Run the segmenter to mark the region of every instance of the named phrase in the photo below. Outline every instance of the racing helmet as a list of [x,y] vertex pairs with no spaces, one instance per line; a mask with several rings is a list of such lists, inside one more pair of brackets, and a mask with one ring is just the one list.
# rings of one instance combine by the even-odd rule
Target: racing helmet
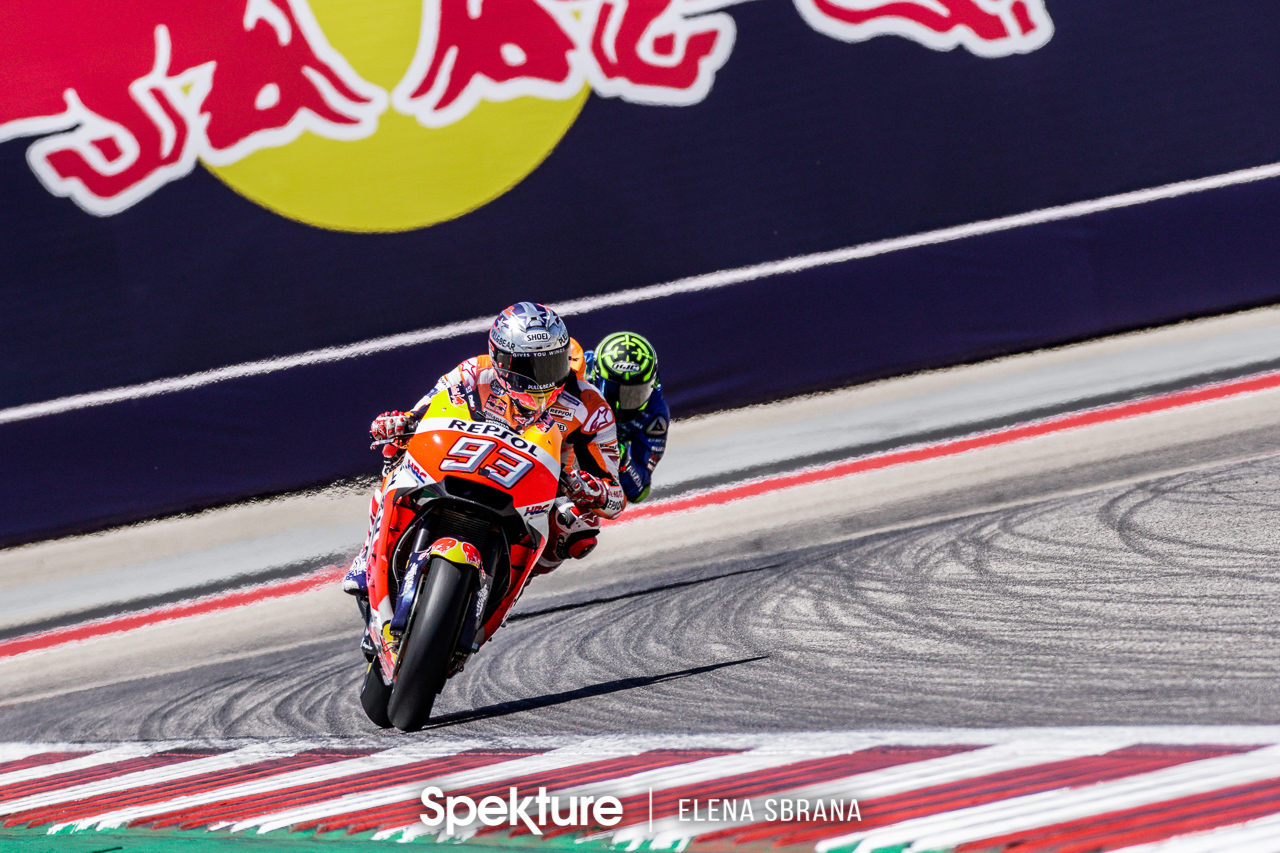
[[616,332],[605,337],[595,348],[592,374],[588,378],[601,392],[615,412],[618,422],[624,423],[634,418],[647,402],[656,384],[658,363],[656,351],[650,342],[640,335],[632,332]]
[[527,413],[540,414],[551,406],[560,393],[570,373],[569,358],[570,338],[564,323],[554,311],[538,303],[521,302],[506,308],[495,320],[489,332],[489,354],[499,389]]

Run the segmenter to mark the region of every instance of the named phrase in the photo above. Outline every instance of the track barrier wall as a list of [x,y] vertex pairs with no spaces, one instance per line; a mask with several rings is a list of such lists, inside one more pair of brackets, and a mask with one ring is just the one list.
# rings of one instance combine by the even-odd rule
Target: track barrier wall
[[[15,92],[40,80],[21,76],[0,103],[0,316],[0,546],[326,483],[377,470],[365,438],[368,421],[381,410],[411,406],[441,372],[484,347],[482,331],[103,405],[5,421],[18,407],[487,316],[519,298],[556,303],[1051,208],[1280,162],[1280,7],[1255,2],[1211,9],[1185,0],[1013,4],[1052,20],[1047,41],[973,40],[963,26],[845,41],[815,27],[790,3],[765,1],[726,7],[737,34],[707,90],[684,105],[655,106],[599,84],[540,166],[493,199],[439,222],[382,234],[315,226],[286,211],[291,198],[249,200],[237,169],[310,146],[309,137],[254,153],[225,172],[199,165],[105,211],[73,187],[58,198],[33,164],[57,122],[33,131],[36,115]],[[1273,177],[1112,209],[575,313],[569,330],[587,346],[619,327],[643,332],[659,349],[665,389],[678,417],[1280,300],[1280,178]],[[72,65],[55,38],[22,20],[25,69]],[[410,175],[434,168],[421,150],[401,146],[392,165]],[[344,46],[319,1],[310,4],[335,50]],[[182,62],[180,26],[169,22],[174,73]],[[524,134],[519,117],[506,117],[494,132]],[[411,122],[392,108],[381,122]],[[954,17],[973,5],[949,0]],[[485,166],[486,147],[467,155]]]

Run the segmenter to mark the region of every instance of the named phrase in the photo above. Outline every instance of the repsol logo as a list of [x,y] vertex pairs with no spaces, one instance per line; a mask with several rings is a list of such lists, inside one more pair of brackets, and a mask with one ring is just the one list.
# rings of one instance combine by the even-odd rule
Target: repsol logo
[[534,447],[533,443],[500,425],[492,423],[481,423],[464,421],[459,419],[451,419],[448,425],[449,428],[470,434],[494,436],[510,444],[517,449],[529,450]]

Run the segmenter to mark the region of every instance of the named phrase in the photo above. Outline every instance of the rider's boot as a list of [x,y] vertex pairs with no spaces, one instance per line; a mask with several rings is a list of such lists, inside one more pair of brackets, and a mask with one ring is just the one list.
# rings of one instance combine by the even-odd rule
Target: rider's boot
[[375,488],[370,503],[370,525],[364,544],[353,560],[342,582],[342,591],[355,596],[368,596],[367,584],[366,569],[373,541],[376,535],[382,507],[382,491]]
[[367,596],[367,578],[364,566],[353,563],[344,577],[342,583],[342,591],[355,596]]

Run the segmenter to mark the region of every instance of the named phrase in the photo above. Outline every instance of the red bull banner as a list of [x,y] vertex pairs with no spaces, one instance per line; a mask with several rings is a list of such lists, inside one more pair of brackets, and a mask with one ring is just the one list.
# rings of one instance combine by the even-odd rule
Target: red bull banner
[[[0,3],[0,459],[0,545],[375,473],[365,433],[378,412],[412,405],[443,371],[484,348],[482,333],[449,334],[522,299],[574,306],[568,329],[586,345],[619,328],[642,332],[659,350],[666,398],[680,417],[1280,300],[1280,115],[1280,3],[1180,0],[281,0],[12,0]],[[29,499],[33,483],[76,483],[55,501]]]
[[[307,0],[143,0],[136,2],[51,1],[13,4],[0,19],[6,29],[5,86],[0,93],[0,140],[35,136],[26,153],[32,172],[47,190],[100,217],[118,214],[203,163],[250,199],[310,224],[354,231],[413,229],[464,213],[510,188],[541,161],[575,120],[588,93],[643,105],[688,107],[707,99],[719,70],[732,58],[737,25],[722,0],[425,0],[411,60],[396,80],[394,54],[410,21],[391,13],[394,4],[318,4],[332,39]],[[892,2],[797,0],[796,11],[813,30],[848,43],[885,35],[903,36],[935,50],[965,49],[987,59],[1034,51],[1051,40],[1054,25],[1041,0],[896,0]],[[391,147],[403,156],[426,152],[425,180],[367,181],[365,173],[384,163]],[[508,148],[493,179],[475,181],[466,146],[498,144]],[[266,148],[287,150],[257,164],[231,169]],[[389,109],[419,125],[382,119]],[[325,185],[299,192],[293,180]],[[294,146],[305,132],[318,139]]]

